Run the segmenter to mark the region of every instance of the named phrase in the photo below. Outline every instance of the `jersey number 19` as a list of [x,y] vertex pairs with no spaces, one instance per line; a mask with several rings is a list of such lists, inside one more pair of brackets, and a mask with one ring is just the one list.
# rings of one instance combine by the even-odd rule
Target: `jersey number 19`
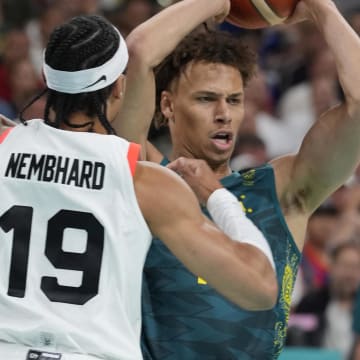
[[[56,269],[61,269],[83,271],[82,284],[78,287],[59,285],[56,277],[42,276],[41,281],[41,289],[50,301],[82,305],[97,295],[98,291],[104,241],[104,228],[92,213],[65,210],[61,210],[49,219],[47,226],[45,248],[44,254]],[[13,243],[11,256],[9,280],[8,295],[21,298],[25,296],[27,274],[32,222],[34,209],[32,207],[14,205],[0,217],[0,226],[6,233],[13,229]],[[79,229],[87,232],[87,242],[86,251],[82,253],[67,252],[62,249],[64,230],[68,228]]]

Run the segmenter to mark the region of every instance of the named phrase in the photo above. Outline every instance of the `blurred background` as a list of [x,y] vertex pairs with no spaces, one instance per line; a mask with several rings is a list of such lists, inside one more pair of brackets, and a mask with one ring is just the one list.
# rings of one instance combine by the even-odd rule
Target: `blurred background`
[[[321,113],[338,103],[342,97],[332,56],[316,28],[307,22],[288,27],[280,26],[258,30],[244,30],[225,23],[219,27],[246,40],[257,53],[259,66],[257,75],[250,83],[246,90],[246,112],[231,164],[234,170],[260,165],[278,156],[298,150],[304,135]],[[287,347],[281,359],[345,359],[360,360],[360,346],[357,350],[357,339],[360,334],[360,294],[356,297],[360,282],[360,166],[349,180],[323,203],[312,216],[309,223],[303,257],[294,292],[287,341]],[[177,1],[167,0],[0,0],[0,113],[14,119],[25,104],[44,87],[41,71],[42,53],[49,36],[54,27],[76,15],[94,13],[104,15],[126,36],[132,29],[165,7]],[[360,35],[360,0],[336,0],[337,5],[355,31]],[[166,129],[156,130],[151,128],[150,138],[167,155],[170,145]],[[44,99],[34,103],[25,113],[26,119],[43,117]],[[183,19],[177,19],[180,27]]]

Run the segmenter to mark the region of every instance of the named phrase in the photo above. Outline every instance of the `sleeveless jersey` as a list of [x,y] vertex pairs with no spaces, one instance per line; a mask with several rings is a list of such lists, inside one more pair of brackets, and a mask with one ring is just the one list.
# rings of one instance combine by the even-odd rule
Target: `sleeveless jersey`
[[65,131],[53,128],[37,119],[14,128],[0,142],[0,342],[23,344],[29,348],[76,354],[87,354],[108,359],[142,360],[140,345],[141,313],[141,285],[143,265],[151,240],[151,235],[137,203],[131,171],[135,168],[139,147],[115,136],[90,133]]
[[196,359],[207,360],[232,360],[277,359],[284,345],[292,291],[300,259],[300,253],[287,227],[279,205],[275,189],[273,169],[269,164],[249,171],[236,172],[222,179],[223,186],[233,193],[243,205],[247,215],[265,235],[271,247],[276,267],[279,290],[277,304],[272,310],[256,312],[243,310],[225,299],[208,285],[205,279],[197,278],[185,269],[181,263],[174,257],[158,239],[153,239],[145,264],[143,290],[143,316],[142,347],[144,359],[164,360]]
[[355,303],[353,309],[353,330],[358,337],[360,334],[360,288],[359,286],[356,296]]

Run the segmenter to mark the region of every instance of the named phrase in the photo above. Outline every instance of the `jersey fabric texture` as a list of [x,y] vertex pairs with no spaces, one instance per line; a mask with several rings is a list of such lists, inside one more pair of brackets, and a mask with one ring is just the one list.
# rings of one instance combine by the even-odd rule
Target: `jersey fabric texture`
[[0,335],[0,342],[22,344],[30,348],[57,353],[87,354],[108,359],[125,359],[138,360],[142,358],[140,347],[141,313],[141,284],[143,265],[151,240],[151,234],[138,206],[133,184],[132,173],[136,159],[136,147],[116,136],[91,133],[66,131],[50,127],[41,120],[37,119],[15,127],[0,143]]
[[354,306],[353,313],[353,330],[355,333],[355,334],[359,336],[360,334],[360,287],[357,292]]
[[[272,310],[258,312],[246,311],[229,302],[209,286],[205,279],[197,278],[189,272],[184,267],[166,248],[158,239],[153,239],[145,264],[143,290],[143,316],[142,347],[144,359],[163,360],[198,359],[205,360],[232,360],[277,359],[284,345],[292,292],[300,259],[300,253],[287,227],[276,197],[273,168],[269,165],[253,169],[234,173],[222,179],[222,184],[237,197],[243,206],[248,216],[264,234],[270,245],[276,266],[279,291],[277,304]],[[164,159],[161,165],[165,165],[168,161]],[[204,213],[209,216],[205,208]]]

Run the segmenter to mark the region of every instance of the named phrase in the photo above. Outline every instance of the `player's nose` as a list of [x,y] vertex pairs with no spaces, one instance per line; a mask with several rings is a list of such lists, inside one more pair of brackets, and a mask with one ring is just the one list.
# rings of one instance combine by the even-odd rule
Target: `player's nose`
[[232,119],[230,110],[229,105],[226,100],[227,99],[219,99],[219,100],[217,103],[215,117],[215,121],[218,123],[222,123],[226,124],[230,123]]

